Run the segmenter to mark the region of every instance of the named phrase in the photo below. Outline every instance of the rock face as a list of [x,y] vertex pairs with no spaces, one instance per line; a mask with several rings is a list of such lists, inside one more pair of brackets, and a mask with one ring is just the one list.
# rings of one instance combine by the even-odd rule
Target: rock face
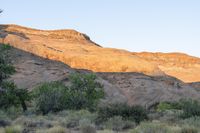
[[165,54],[143,53],[134,53],[123,50],[107,48],[103,48],[90,40],[90,38],[86,35],[78,32],[74,30],[54,30],[50,31],[38,30],[19,26],[15,25],[0,25],[0,42],[4,43],[8,43],[13,46],[20,49],[48,59],[60,61],[68,65],[73,68],[91,70],[95,72],[136,72],[151,75],[162,75],[167,74],[175,77],[185,82],[193,82],[200,81],[200,76],[195,73],[200,73],[200,59],[185,55],[181,54]]
[[[127,102],[131,105],[139,104],[144,106],[149,107],[161,101],[170,101],[177,100],[183,98],[191,98],[200,100],[200,88],[198,83],[187,84],[175,78],[167,76],[150,76],[143,74],[130,72],[126,73],[120,72],[116,72],[108,73],[110,72],[102,73],[96,73],[98,80],[104,87],[106,93],[106,97],[105,102]],[[11,61],[16,69],[16,73],[11,76],[10,80],[12,80],[16,83],[18,87],[23,88],[27,88],[32,89],[40,84],[40,83],[54,81],[60,81],[66,83],[64,84],[69,84],[69,80],[68,78],[69,74],[74,72],[87,73],[93,73],[90,71],[73,69],[63,63],[43,58],[21,50],[13,48],[9,53]]]
[[[47,82],[56,81],[60,81],[66,84],[69,84],[69,80],[68,78],[70,74],[75,72],[86,73],[92,73],[89,71],[79,70],[73,69],[63,63],[60,62],[47,59],[28,53],[18,49],[13,48],[9,53],[9,57],[16,70],[15,74],[11,76],[9,80],[14,81],[16,85],[20,88],[27,88],[30,90],[34,89],[36,87],[42,83]],[[123,94],[116,88],[112,84],[105,80],[100,77],[98,77],[98,82],[100,82],[104,87],[104,89],[106,93],[106,97],[105,101],[115,102],[117,101],[122,102],[126,102],[127,100]]]
[[91,70],[95,72],[133,72],[133,71],[146,73],[147,74],[162,74],[159,68],[155,65],[127,51],[122,50],[114,49],[103,48],[96,44],[91,41],[88,36],[73,30],[63,30],[47,31],[31,29],[14,25],[0,25],[0,36],[2,37],[1,42],[8,43],[15,47],[31,53],[33,53],[39,56],[50,59],[60,61],[68,65],[73,68],[84,69]]
[[144,52],[142,53],[134,53],[134,55],[137,55],[151,63],[157,64],[159,68],[167,74],[172,76],[176,77],[185,82],[196,82],[200,81],[200,60],[199,58],[190,56],[185,54],[179,53],[150,53]]

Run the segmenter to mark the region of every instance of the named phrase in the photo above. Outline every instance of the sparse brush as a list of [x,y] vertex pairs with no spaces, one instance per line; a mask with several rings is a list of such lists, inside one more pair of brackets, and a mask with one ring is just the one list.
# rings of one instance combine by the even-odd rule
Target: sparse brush
[[0,128],[0,133],[5,133],[5,132],[4,128]]
[[181,133],[198,133],[198,129],[194,127],[183,127],[185,128],[181,129]]
[[134,106],[129,106],[128,104],[124,103],[114,103],[116,104],[112,104],[99,107],[98,112],[98,114],[99,118],[98,116],[99,121],[105,121],[115,116],[120,116],[125,120],[130,120],[136,122],[138,124],[142,121],[147,120],[148,118],[147,114],[147,110],[141,106],[138,105]]
[[97,117],[97,114],[89,112],[90,111],[85,110],[82,110],[78,111],[68,111],[68,114],[67,115],[62,117],[61,122],[63,126],[64,124],[64,126],[69,128],[78,127],[81,121],[87,119],[89,121],[91,122],[89,123],[94,123]]
[[85,126],[81,127],[81,132],[84,133],[96,133],[96,129],[95,128],[93,125],[87,125],[89,126]]
[[97,131],[97,133],[114,133],[114,131],[110,130],[100,130],[102,131]]
[[59,126],[58,126],[48,129],[46,133],[70,133],[70,131],[69,130]]
[[19,125],[13,125],[15,126],[10,126],[5,128],[5,133],[22,133],[23,129],[23,127]]
[[179,124],[182,125],[192,126],[198,128],[200,128],[200,117],[193,117],[179,121]]
[[106,121],[104,125],[105,125],[105,128],[110,129],[116,131],[122,131],[123,129],[127,129],[132,128],[136,126],[135,122],[124,120],[123,120],[121,116],[116,116],[112,118],[111,118],[107,121]]
[[174,126],[170,126],[166,124],[162,123],[141,123],[138,127],[130,131],[130,133],[180,133],[180,128],[178,128]]

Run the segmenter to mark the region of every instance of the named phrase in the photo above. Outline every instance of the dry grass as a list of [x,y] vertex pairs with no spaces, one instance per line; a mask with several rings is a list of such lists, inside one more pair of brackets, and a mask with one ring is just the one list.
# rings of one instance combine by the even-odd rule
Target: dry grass
[[22,133],[23,129],[24,128],[20,125],[15,125],[13,126],[9,126],[5,128],[5,133]]

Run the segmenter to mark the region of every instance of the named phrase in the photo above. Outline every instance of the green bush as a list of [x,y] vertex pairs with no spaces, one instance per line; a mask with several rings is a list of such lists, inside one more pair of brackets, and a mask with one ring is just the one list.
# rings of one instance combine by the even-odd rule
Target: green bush
[[200,116],[200,102],[195,100],[189,99],[182,99],[176,102],[162,102],[157,106],[157,110],[159,111],[174,110],[181,110],[184,112],[181,115],[182,118],[187,118],[191,117]]
[[112,104],[100,107],[99,106],[98,112],[99,118],[97,118],[101,121],[105,121],[115,116],[120,116],[125,120],[131,120],[137,122],[135,123],[139,123],[144,120],[148,119],[147,115],[147,111],[141,106],[130,106],[126,104],[118,103],[116,104]]
[[77,111],[63,111],[58,113],[59,117],[60,115],[62,125],[69,128],[80,127],[84,125],[90,125],[94,123],[95,123],[96,117],[97,119],[97,115],[96,113],[92,113],[87,110],[81,110]]
[[4,44],[0,43],[0,51],[4,51],[12,49],[11,48],[10,44]]
[[157,111],[161,111],[172,110],[180,110],[182,105],[181,104],[180,102],[160,102],[157,107]]
[[200,128],[200,117],[192,117],[179,121],[179,124],[182,125],[192,126],[198,128]]
[[2,109],[6,109],[12,106],[18,107],[16,106],[21,105],[24,111],[28,109],[27,108],[25,102],[30,99],[28,91],[25,89],[18,89],[15,84],[11,82],[7,82],[5,81],[9,76],[15,72],[15,71],[14,67],[10,64],[10,61],[8,57],[8,53],[11,47],[11,46],[3,44],[0,44],[0,108]]
[[10,60],[8,58],[8,54],[10,47],[9,45],[1,44],[0,45],[0,86],[1,88],[2,81],[7,78],[9,77],[9,75],[13,74],[15,71],[14,67],[10,64]]
[[134,128],[136,125],[134,122],[126,120],[122,120],[124,119],[120,116],[115,116],[109,119],[104,124],[106,129],[108,129],[116,131],[121,131],[125,129],[127,129]]
[[96,77],[95,75],[89,74],[74,74],[70,75],[71,86],[67,87],[63,84],[61,82],[57,82],[45,83],[41,85],[33,91],[33,95],[35,100],[37,110],[43,112],[41,113],[45,114],[49,112],[55,112],[67,109],[77,110],[84,109],[94,110],[96,107],[100,99],[104,97],[104,92],[101,85],[97,82],[95,81]]
[[70,88],[71,98],[70,96],[71,109],[86,109],[95,110],[98,103],[100,99],[104,97],[104,94],[103,87],[100,83],[96,82],[96,75],[92,74],[83,74],[75,73],[70,75],[70,80],[72,84],[71,85],[69,88]]
[[70,95],[69,91],[62,83],[58,82],[53,82],[49,83],[45,83],[39,86],[38,88],[34,89],[33,93],[34,101],[36,106],[36,110],[39,111],[40,111],[44,114],[47,114],[49,112],[56,112],[65,109],[67,105],[69,95]]
[[182,100],[181,103],[182,101],[182,106],[183,114],[180,116],[183,118],[187,118],[191,117],[200,116],[200,103],[198,101],[189,99],[190,100]]
[[1,85],[2,89],[3,88],[2,92],[0,92],[0,108],[2,109],[6,109],[12,107],[12,106],[17,107],[21,105],[22,109],[25,111],[27,110],[26,101],[30,101],[31,99],[31,95],[30,97],[29,93],[27,89],[21,89],[17,88],[15,84],[11,82],[3,82]]
[[168,133],[168,129],[165,125],[157,124],[143,123],[142,124],[131,132],[132,133]]
[[96,131],[95,127],[91,122],[89,119],[83,119],[79,121],[79,123],[80,129],[82,133],[96,133]]

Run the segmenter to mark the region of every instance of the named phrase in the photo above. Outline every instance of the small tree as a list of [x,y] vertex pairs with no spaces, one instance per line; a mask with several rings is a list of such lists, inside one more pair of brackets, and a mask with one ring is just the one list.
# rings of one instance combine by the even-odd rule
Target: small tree
[[12,82],[3,82],[2,84],[2,88],[3,88],[1,92],[0,93],[0,108],[4,108],[5,109],[10,107],[13,106],[17,107],[21,105],[21,106],[24,112],[25,110],[26,112],[27,108],[25,101],[29,101],[31,98],[27,89],[21,89],[17,88],[17,86]]
[[10,75],[14,73],[15,71],[14,67],[9,63],[8,56],[8,51],[10,50],[10,46],[9,45],[1,44],[0,45],[0,87],[4,79],[8,78],[9,76]]
[[96,107],[100,99],[104,97],[104,95],[103,86],[99,83],[96,80],[96,75],[92,74],[82,74],[77,73],[70,75],[71,86],[69,87],[70,89],[72,100],[71,98],[72,107],[74,107],[74,109],[78,109],[87,108],[87,109],[94,110]]
[[13,66],[10,63],[8,59],[8,51],[9,51],[11,47],[9,45],[1,44],[0,45],[0,108],[7,108],[11,106],[17,106],[21,104],[22,107],[24,111],[28,109],[27,108],[25,102],[26,100],[30,100],[30,97],[28,91],[25,89],[18,89],[14,83],[5,81],[9,76],[15,72],[15,70]]
[[36,107],[39,112],[40,110],[43,114],[47,114],[49,112],[55,112],[60,111],[66,109],[75,109],[73,110],[86,109],[93,110],[97,107],[96,106],[100,100],[104,96],[104,92],[102,86],[102,85],[95,81],[96,77],[95,75],[91,74],[79,74],[75,73],[75,74],[70,75],[71,85],[69,87],[60,82],[55,82],[45,83],[33,90],[33,95],[35,102]]
[[43,113],[43,114],[47,114],[49,112],[55,112],[60,111],[67,108],[68,101],[68,97],[70,97],[70,95],[68,89],[62,83],[58,82],[51,82],[49,83],[44,83],[39,86],[33,90],[33,96],[36,108],[36,110]]

